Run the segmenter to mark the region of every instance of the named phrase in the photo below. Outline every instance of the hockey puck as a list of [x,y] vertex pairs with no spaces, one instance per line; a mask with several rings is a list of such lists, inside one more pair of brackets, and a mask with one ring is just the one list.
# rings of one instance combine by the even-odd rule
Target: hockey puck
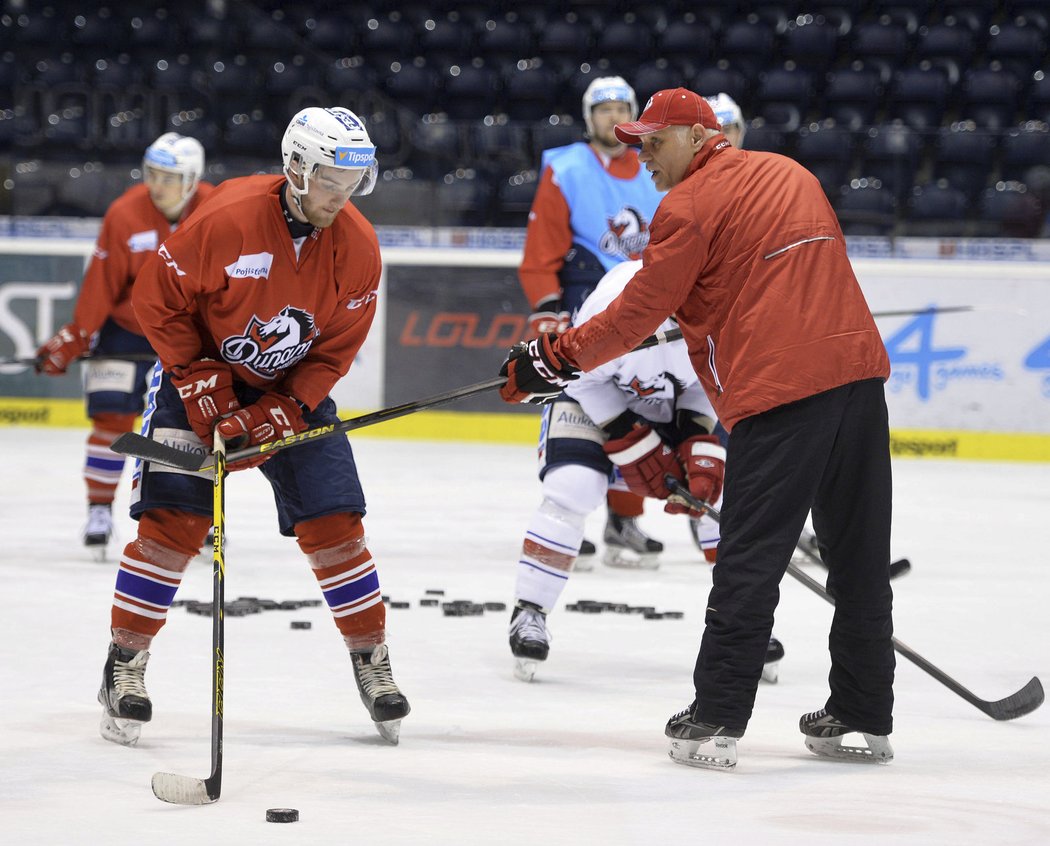
[[439,602],[436,598],[424,598],[419,601],[420,607],[434,607],[438,606]]
[[312,623],[309,621],[291,621],[290,628],[294,630],[307,630],[312,628]]
[[392,609],[405,609],[410,608],[410,603],[406,601],[391,601],[389,604]]
[[275,808],[266,810],[266,822],[285,823],[295,822],[299,820],[299,813],[297,809],[285,808]]
[[425,592],[428,595],[443,596],[446,592],[442,589],[426,589]]

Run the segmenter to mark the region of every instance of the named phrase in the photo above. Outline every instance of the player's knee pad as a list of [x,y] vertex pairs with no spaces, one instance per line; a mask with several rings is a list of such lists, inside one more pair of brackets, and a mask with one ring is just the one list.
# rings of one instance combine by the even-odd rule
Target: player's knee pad
[[575,464],[565,464],[553,468],[545,474],[543,482],[544,505],[556,510],[577,516],[581,521],[604,501],[608,485],[608,479],[606,475],[589,467]]
[[183,571],[190,558],[197,555],[212,524],[211,518],[199,514],[171,509],[151,509],[143,513],[139,521],[138,538],[136,542],[141,544],[144,549],[157,547],[185,557],[185,562],[178,569]]
[[297,523],[294,528],[299,545],[316,571],[351,560],[362,554],[366,549],[366,541],[360,513],[343,512]]

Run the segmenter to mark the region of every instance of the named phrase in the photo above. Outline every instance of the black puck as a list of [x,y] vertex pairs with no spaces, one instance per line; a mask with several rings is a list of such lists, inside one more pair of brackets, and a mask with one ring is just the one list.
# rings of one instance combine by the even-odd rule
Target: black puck
[[285,808],[273,808],[266,811],[266,822],[285,823],[295,822],[299,820],[299,813],[297,809]]
[[436,598],[424,598],[419,601],[420,607],[434,607],[438,606],[439,602]]
[[391,601],[389,604],[392,609],[406,609],[410,607],[410,603],[406,601]]
[[426,589],[425,593],[429,595],[443,596],[446,592],[442,589]]
[[291,621],[290,628],[294,630],[306,630],[312,628],[312,623],[309,621]]

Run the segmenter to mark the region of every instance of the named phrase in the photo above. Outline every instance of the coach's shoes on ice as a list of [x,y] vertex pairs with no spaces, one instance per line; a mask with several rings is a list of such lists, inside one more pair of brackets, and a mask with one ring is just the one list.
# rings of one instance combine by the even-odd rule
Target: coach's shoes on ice
[[119,647],[111,642],[103,674],[103,680],[97,699],[104,709],[100,726],[100,733],[106,740],[128,746],[135,745],[138,741],[142,724],[152,719],[152,705],[143,681],[149,654],[146,650],[136,651]]
[[[867,733],[852,728],[829,713],[824,709],[801,716],[799,724],[800,730],[805,736],[805,745],[810,751],[819,756],[840,760],[867,763],[888,763],[893,760],[894,754],[887,736]],[[864,739],[866,746],[855,745],[844,742],[848,735],[860,735]]]
[[371,650],[351,652],[353,671],[361,698],[381,736],[389,742],[396,745],[399,741],[400,720],[411,711],[408,701],[393,680],[388,647],[383,643]]
[[665,733],[670,739],[669,757],[677,763],[696,767],[723,770],[733,769],[737,762],[736,740],[744,736],[744,729],[704,722],[697,717],[698,703],[694,701],[689,707],[671,717],[666,725]]

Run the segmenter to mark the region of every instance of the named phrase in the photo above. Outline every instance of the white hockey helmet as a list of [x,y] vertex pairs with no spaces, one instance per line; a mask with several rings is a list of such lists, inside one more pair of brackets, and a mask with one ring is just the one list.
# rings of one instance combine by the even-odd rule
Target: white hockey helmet
[[[343,107],[308,107],[297,113],[287,127],[282,140],[283,169],[296,203],[301,205],[301,196],[308,193],[310,179],[321,165],[342,169],[361,171],[361,177],[351,195],[363,196],[371,193],[375,185],[378,170],[376,152],[363,123],[353,112]],[[302,178],[301,187],[296,184],[295,177]]]
[[153,169],[180,174],[182,178],[182,197],[184,203],[192,197],[203,174],[205,165],[205,154],[203,146],[197,139],[171,132],[162,135],[151,144],[145,152],[143,160],[143,175],[149,169]]
[[705,98],[711,106],[713,111],[723,130],[729,126],[739,126],[741,142],[746,131],[746,125],[744,121],[742,111],[737,103],[727,93],[721,92],[713,96]]
[[638,105],[634,89],[621,76],[597,77],[590,82],[582,97],[582,111],[586,126],[588,135],[593,135],[593,126],[591,112],[595,105],[605,102],[625,102],[630,105],[630,121],[636,120],[638,113]]

